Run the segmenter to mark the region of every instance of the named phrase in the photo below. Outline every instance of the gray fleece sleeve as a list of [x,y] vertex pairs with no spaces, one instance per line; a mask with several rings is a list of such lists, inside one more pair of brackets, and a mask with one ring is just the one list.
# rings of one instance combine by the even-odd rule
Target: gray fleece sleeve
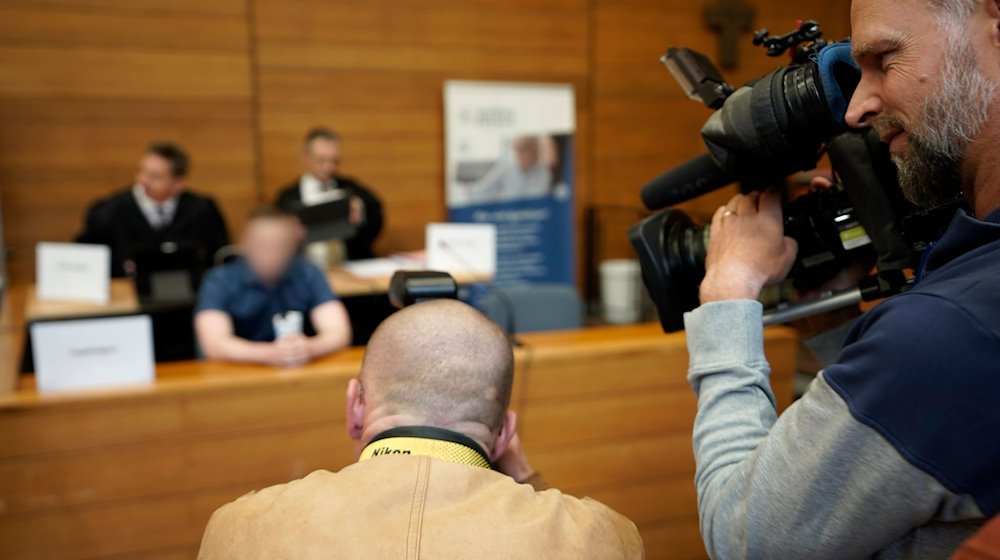
[[982,517],[972,498],[950,494],[937,480],[907,462],[884,437],[853,418],[846,404],[820,374],[805,396],[778,418],[768,378],[770,370],[763,351],[762,306],[753,301],[731,301],[706,304],[685,317],[691,363],[688,377],[699,399],[693,439],[697,466],[696,475],[701,531],[711,558],[849,559],[870,557],[882,551],[881,558],[946,557],[970,530],[966,524],[953,522]]

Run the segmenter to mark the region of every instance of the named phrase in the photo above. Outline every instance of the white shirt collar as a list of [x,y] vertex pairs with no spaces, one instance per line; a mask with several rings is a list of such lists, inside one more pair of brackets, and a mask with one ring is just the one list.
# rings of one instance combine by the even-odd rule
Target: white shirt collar
[[[175,196],[162,203],[158,203],[147,195],[142,185],[137,183],[132,187],[132,192],[137,204],[142,212],[148,223],[155,229],[159,229],[172,222],[175,216],[179,197]],[[162,207],[162,214],[160,210]]]

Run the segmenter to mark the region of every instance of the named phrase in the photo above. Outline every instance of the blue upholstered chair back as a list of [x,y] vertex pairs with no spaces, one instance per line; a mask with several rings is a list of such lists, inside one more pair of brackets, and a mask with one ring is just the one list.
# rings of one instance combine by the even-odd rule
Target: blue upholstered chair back
[[511,334],[540,331],[575,329],[583,326],[583,305],[574,286],[561,284],[541,284],[495,289],[490,292],[477,303],[480,310]]

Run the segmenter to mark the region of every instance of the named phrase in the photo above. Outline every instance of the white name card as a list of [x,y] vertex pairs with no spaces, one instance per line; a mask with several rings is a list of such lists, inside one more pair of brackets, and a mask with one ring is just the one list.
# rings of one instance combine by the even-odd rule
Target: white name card
[[493,224],[443,223],[434,223],[427,226],[426,233],[427,268],[431,270],[437,270],[449,272],[480,274],[494,276],[496,272],[497,252],[497,227]]
[[127,386],[151,383],[155,378],[152,324],[148,315],[80,320],[43,322],[31,324],[32,348],[36,372],[36,383],[39,392],[47,392]]
[[38,244],[36,251],[36,268],[37,298],[44,300],[79,301],[104,305],[108,303],[110,295],[110,249],[103,245],[42,242]]

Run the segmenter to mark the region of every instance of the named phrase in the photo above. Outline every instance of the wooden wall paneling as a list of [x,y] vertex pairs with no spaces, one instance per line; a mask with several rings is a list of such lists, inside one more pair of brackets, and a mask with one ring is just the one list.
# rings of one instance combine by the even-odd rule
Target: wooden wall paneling
[[205,2],[201,0],[173,0],[167,4],[160,0],[2,0],[5,5],[20,7],[44,7],[52,9],[54,12],[62,10],[78,10],[103,14],[136,13],[173,16],[178,15],[198,15],[208,17],[244,17],[246,12],[246,0],[216,0],[212,2]]
[[92,9],[80,9],[79,3],[71,8],[68,3],[65,9],[37,2],[21,4],[6,2],[0,6],[0,34],[7,43],[35,44],[46,46],[64,45],[72,47],[99,46],[133,48],[137,46],[187,49],[245,51],[247,44],[246,24],[241,12],[228,15],[220,14],[215,17],[178,10],[175,3],[169,3],[167,18],[151,19],[149,14],[132,10]]
[[[651,177],[703,151],[697,132],[709,112],[684,98],[656,59],[668,44],[685,44],[713,53],[716,39],[701,23],[701,4],[647,0],[557,0],[394,1],[226,0],[209,4],[188,0],[166,4],[149,0],[5,0],[0,6],[0,111],[5,126],[0,129],[0,183],[13,200],[6,213],[33,217],[12,221],[11,242],[16,248],[15,280],[30,279],[33,244],[40,239],[66,239],[74,233],[88,201],[131,179],[137,152],[151,138],[172,137],[190,146],[195,161],[194,184],[217,195],[235,233],[261,190],[269,199],[277,188],[299,174],[298,143],[305,128],[321,122],[342,130],[347,140],[345,172],[372,184],[387,202],[388,227],[378,247],[381,252],[419,248],[424,223],[443,219],[443,136],[441,86],[446,78],[574,83],[578,96],[578,173],[580,214],[589,203],[638,206],[637,189]],[[798,17],[818,17],[834,37],[847,34],[847,0],[791,6],[771,0],[755,2],[759,24],[782,30]],[[729,76],[735,84],[769,70],[776,64],[743,42],[741,68]],[[684,206],[703,220],[728,194],[722,193]],[[622,236],[605,254],[630,254]],[[216,130],[223,143],[198,138],[204,129]],[[41,163],[26,163],[24,151],[41,154]]]
[[[651,178],[706,151],[698,132],[711,112],[696,102],[687,99],[658,59],[668,46],[688,46],[716,58],[718,36],[707,29],[703,21],[704,2],[664,2],[656,0],[596,0],[594,4],[593,74],[594,149],[591,155],[594,171],[591,200],[593,204],[639,206],[638,191]],[[767,27],[778,34],[791,29],[797,19],[819,19],[830,38],[841,38],[849,33],[849,0],[823,2],[814,1],[792,4],[773,1],[758,1],[749,3],[756,9],[756,28]],[[746,32],[740,41],[740,67],[722,72],[737,87],[751,79],[769,72],[787,59],[766,57],[762,50],[751,45],[751,34]],[[736,191],[733,186],[680,206],[698,221],[707,221],[718,206],[724,203]],[[607,254],[627,254],[629,249],[624,237],[617,240],[620,246],[603,248]]]
[[129,557],[138,560],[189,560],[197,557],[199,548],[199,544],[175,546],[141,552],[134,554],[130,554]]
[[68,508],[53,510],[38,514],[6,515],[0,517],[0,556],[12,560],[64,560],[70,558],[99,558],[128,557],[165,548],[179,548],[192,549],[198,545],[210,514],[220,506],[244,494],[250,489],[275,484],[275,479],[265,479],[249,485],[241,484],[217,489],[207,492],[166,494],[154,499],[98,505],[83,510]]
[[456,2],[449,0],[416,1],[412,0],[374,1],[361,5],[347,1],[321,2],[314,0],[292,0],[281,2],[266,1],[258,4],[258,16],[267,23],[258,36],[263,40],[307,44],[372,43],[382,45],[424,45],[430,47],[460,47],[478,50],[493,49],[506,49],[512,46],[528,49],[575,53],[585,50],[586,34],[587,2],[578,0],[568,0],[556,3],[524,2],[517,4],[502,2]]
[[635,425],[632,435],[681,432],[690,432],[696,412],[696,407],[689,390],[646,390],[634,392],[622,391],[615,394],[614,398],[602,397],[583,400],[557,400],[533,403],[525,437],[530,437],[532,444],[540,447],[556,442],[564,444],[585,443],[619,437],[619,427],[623,422]]
[[[686,378],[688,358],[683,334],[663,335],[655,324],[579,333],[544,333],[521,336],[521,340],[530,353],[525,375],[520,431],[533,464],[556,488],[572,494],[590,496],[607,504],[636,522],[645,541],[649,558],[706,558],[698,530],[691,434],[697,404]],[[772,368],[773,387],[781,411],[790,404],[798,341],[785,329],[770,329],[766,335],[766,349]]]
[[226,0],[208,5],[198,2],[131,2],[110,0],[21,2],[8,0],[0,4],[0,122],[0,184],[4,192],[8,243],[15,249],[11,272],[15,283],[33,280],[34,245],[40,240],[69,240],[80,230],[85,210],[93,200],[132,182],[140,152],[152,140],[176,140],[188,149],[193,159],[193,188],[216,196],[234,231],[258,196],[253,174],[252,113],[245,4],[242,0]]
[[[656,325],[647,324],[616,329],[616,337],[608,337],[604,329],[576,332],[526,334],[518,337],[532,349],[527,379],[526,393],[536,400],[546,400],[592,398],[605,398],[612,393],[627,393],[645,391],[655,387],[667,390],[689,387],[686,380],[687,363],[686,344],[682,334],[664,335]],[[534,368],[543,368],[547,375],[535,376],[530,373]],[[568,340],[576,340],[576,344],[562,343]],[[610,377],[607,372],[617,372]],[[627,369],[621,366],[627,362]]]
[[[201,361],[160,366],[156,386],[86,395],[38,396],[26,391],[0,400],[0,496],[5,504],[0,516],[0,557],[13,558],[174,557],[195,550],[210,512],[247,491],[296,478],[319,468],[337,470],[353,461],[354,446],[344,433],[342,399],[348,380],[357,373],[363,349],[352,349],[325,361],[275,375],[272,369]],[[647,541],[651,558],[698,557],[697,530],[691,535],[695,512],[690,430],[695,400],[682,374],[673,375],[675,365],[687,360],[681,335],[663,336],[653,325],[573,332],[525,335],[517,351],[513,408],[521,419],[521,433],[533,462],[556,487],[573,494],[594,496],[636,520]],[[776,381],[789,378],[797,344],[789,330],[771,329],[766,338]]]
[[15,389],[19,372],[19,366],[21,351],[24,339],[24,332],[23,327],[15,327],[1,326],[0,331],[0,364],[0,393],[10,392]]
[[342,419],[318,424],[299,424],[260,431],[220,436],[141,443],[30,457],[4,463],[0,469],[0,491],[5,499],[5,514],[16,515],[53,509],[85,509],[89,505],[126,500],[151,499],[165,493],[200,491],[226,485],[252,484],[264,479],[283,481],[300,478],[318,469],[338,468],[353,461],[353,447],[345,432]]
[[[691,433],[630,438],[626,433],[628,426],[619,425],[620,432],[617,438],[580,446],[552,448],[542,448],[526,442],[531,461],[553,486],[568,493],[582,496],[589,495],[591,489],[607,486],[625,486],[646,481],[652,478],[694,476],[694,462],[690,447]],[[624,515],[631,515],[626,509]]]
[[[140,394],[126,397],[116,395],[79,401],[60,402],[58,397],[37,405],[6,405],[0,415],[0,457],[15,458],[69,450],[81,450],[151,441],[212,436],[240,430],[251,430],[269,426],[309,424],[342,419],[341,399],[347,381],[332,381],[323,377],[310,377],[293,383],[252,380],[253,386],[236,392],[230,383],[221,383],[217,390],[199,383],[197,392],[190,394],[162,389],[152,396]],[[131,422],[122,422],[121,418],[130,418]]]
[[21,285],[5,286],[0,299],[0,395],[11,393],[16,390],[19,374],[21,353],[25,334],[25,302],[27,290],[27,286]]
[[[298,175],[300,137],[311,125],[326,124],[345,134],[345,172],[373,185],[387,203],[388,228],[377,247],[382,252],[420,248],[425,222],[444,219],[442,86],[445,79],[568,82],[577,90],[579,204],[639,205],[638,188],[649,178],[704,151],[697,133],[709,112],[683,96],[657,59],[668,44],[686,45],[714,54],[717,38],[703,29],[700,3],[650,0],[373,0],[361,4],[348,0],[177,0],[0,0],[0,176],[8,240],[16,249],[15,281],[32,279],[34,244],[41,239],[69,239],[79,228],[88,202],[131,181],[140,150],[151,139],[175,139],[190,149],[194,162],[193,188],[216,195],[236,235],[244,214],[262,193],[270,198],[277,188]],[[141,558],[191,557],[211,510],[248,490],[279,481],[328,461],[333,469],[343,466],[341,416],[342,372],[268,384],[251,375],[233,397],[229,379],[204,392],[180,383],[159,395],[76,404],[8,406],[0,416],[0,493],[11,498],[0,518],[0,557],[126,556]],[[519,351],[519,362],[534,368],[518,374],[514,407],[520,411],[524,437],[533,461],[558,487],[599,498],[637,519],[651,558],[704,558],[694,511],[690,433],[694,400],[684,376],[687,366],[682,340],[638,327],[612,342],[595,336],[579,344],[559,347],[559,334],[524,340],[540,349]],[[799,17],[818,17],[834,38],[848,33],[848,0],[795,4],[757,0],[757,25],[784,32]],[[735,85],[771,70],[778,62],[762,56],[746,42],[741,47],[741,68],[726,74]],[[791,372],[795,341],[771,334],[767,346],[775,372]],[[704,219],[728,194],[724,192],[684,206]],[[225,454],[250,457],[225,481]],[[787,406],[791,387],[777,375],[774,387],[782,407]],[[148,469],[148,489],[124,466],[135,464]],[[199,463],[219,466],[202,480],[193,474]],[[630,254],[622,232],[620,253]]]
[[245,389],[224,382],[218,391],[188,393],[184,391],[91,400],[7,409],[1,419],[6,437],[0,491],[6,505],[0,519],[0,556],[7,558],[53,558],[109,556],[162,547],[196,545],[212,510],[250,490],[300,477],[319,468],[337,469],[353,461],[353,447],[343,428],[342,397],[349,375],[339,374],[310,377],[297,382],[250,379]]
[[[125,390],[90,396],[39,397],[23,394],[7,397],[0,405],[0,487],[4,508],[0,515],[0,557],[8,558],[173,557],[195,550],[211,511],[248,491],[298,478],[318,469],[338,470],[354,461],[355,446],[344,429],[343,400],[348,380],[357,374],[364,349],[347,350],[328,361],[275,375],[271,368],[204,362],[160,365],[157,385],[147,391]],[[519,410],[525,352],[517,349],[513,409]]]
[[685,521],[673,521],[642,523],[638,525],[646,550],[646,554],[648,559],[681,560],[704,560],[707,556],[700,534],[698,520],[693,518]]
[[302,135],[311,125],[326,124],[344,135],[344,174],[354,175],[377,190],[386,204],[387,227],[377,247],[381,253],[422,248],[425,223],[444,219],[443,84],[448,79],[567,82],[577,86],[579,133],[577,152],[581,211],[586,203],[586,121],[589,114],[587,40],[589,15],[583,0],[562,0],[556,4],[522,1],[511,3],[493,1],[460,3],[446,0],[368,3],[260,0],[255,4],[259,58],[261,121],[266,190],[269,195],[299,174],[299,148]]
[[661,477],[654,480],[643,481],[625,486],[592,488],[587,494],[618,511],[628,511],[630,519],[639,525],[667,521],[688,521],[695,517],[697,509],[697,497],[693,477],[686,473],[678,477]]
[[168,49],[158,52],[136,48],[84,46],[41,46],[34,43],[27,46],[4,43],[0,50],[0,69],[7,78],[0,86],[0,94],[6,97],[87,96],[133,99],[140,98],[167,100],[176,99],[246,99],[248,83],[245,56],[237,52],[185,52],[178,49]]

